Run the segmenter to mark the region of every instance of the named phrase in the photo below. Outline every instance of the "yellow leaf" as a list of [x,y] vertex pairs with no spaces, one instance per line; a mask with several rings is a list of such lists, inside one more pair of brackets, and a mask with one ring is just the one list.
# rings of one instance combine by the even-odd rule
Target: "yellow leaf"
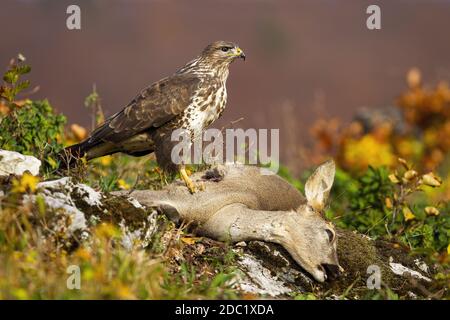
[[442,184],[442,180],[436,175],[432,172],[429,173],[422,176],[422,180],[423,184],[433,187],[438,187]]
[[88,261],[91,257],[91,255],[89,251],[82,247],[80,247],[80,248],[76,250],[75,255],[85,261]]
[[119,188],[127,190],[130,189],[130,185],[123,179],[120,179],[117,181]]
[[417,176],[419,174],[414,170],[409,170],[404,173],[404,178],[409,181],[410,180],[411,180]]
[[100,225],[96,227],[95,232],[96,235],[100,238],[109,238],[116,237],[120,235],[120,230],[113,225],[109,223],[101,223]]
[[29,298],[28,294],[26,290],[22,288],[16,288],[18,289],[14,289],[13,292],[12,292],[16,299],[21,300],[25,300],[29,299]]
[[39,182],[39,178],[34,176],[27,172],[25,172],[21,178],[20,179],[20,180],[15,179],[13,182],[13,186],[12,190],[13,192],[24,193],[28,191],[35,192],[37,188],[37,183]]
[[426,206],[428,207],[424,207],[426,208],[424,209],[427,214],[430,215],[436,216],[440,214],[439,210],[437,208],[430,206]]
[[119,299],[135,299],[135,297],[130,289],[130,288],[125,285],[121,284],[117,285],[116,293]]
[[386,208],[391,209],[393,206],[391,199],[388,197],[386,198],[385,199],[385,204]]
[[390,174],[388,177],[392,183],[396,184],[400,183],[400,181],[395,174]]
[[70,129],[74,135],[76,139],[80,141],[85,139],[87,136],[87,130],[83,127],[77,124],[72,124],[70,127]]
[[82,276],[84,280],[89,281],[93,279],[94,277],[94,272],[92,268],[88,267],[87,268],[83,268],[83,272]]
[[404,214],[405,221],[414,220],[416,217],[415,216],[409,207],[405,206],[402,211],[403,211],[403,216]]
[[52,157],[49,157],[48,156],[47,161],[51,167],[51,168],[56,169],[57,167],[57,163]]
[[187,244],[192,245],[196,243],[196,242],[201,240],[203,238],[199,237],[183,237],[182,236],[181,241]]
[[351,167],[356,170],[366,168],[369,164],[373,166],[383,166],[381,165],[391,166],[395,159],[393,155],[393,150],[391,145],[385,142],[378,141],[373,134],[367,134],[359,139],[348,139],[345,143],[343,154],[343,160],[347,166]]
[[104,166],[109,166],[111,164],[112,160],[112,156],[108,155],[108,156],[101,157],[100,160],[101,164]]
[[409,88],[413,89],[416,88],[420,87],[421,83],[421,73],[419,69],[415,67],[409,70],[407,74],[407,81]]

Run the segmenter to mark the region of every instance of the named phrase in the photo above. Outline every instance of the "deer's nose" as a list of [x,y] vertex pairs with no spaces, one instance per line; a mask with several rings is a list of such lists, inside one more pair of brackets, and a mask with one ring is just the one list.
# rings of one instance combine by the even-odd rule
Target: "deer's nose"
[[322,265],[326,272],[328,280],[334,280],[340,276],[342,272],[341,269],[344,270],[340,266],[332,264],[322,264]]

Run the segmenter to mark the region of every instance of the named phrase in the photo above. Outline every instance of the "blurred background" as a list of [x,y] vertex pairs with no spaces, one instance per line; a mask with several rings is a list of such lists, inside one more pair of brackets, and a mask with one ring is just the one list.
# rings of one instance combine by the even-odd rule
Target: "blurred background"
[[[431,283],[409,281],[419,289],[412,293],[402,280],[389,288],[385,282],[380,290],[367,290],[366,278],[344,277],[350,282],[338,287],[342,294],[327,286],[296,298],[387,299],[449,299],[450,278],[450,0],[304,0],[191,0],[187,1],[117,0],[0,0],[0,68],[4,66],[5,75],[0,84],[0,148],[38,157],[43,163],[39,176],[6,177],[0,185],[0,299],[145,298],[236,298],[234,291],[228,293],[231,275],[227,260],[233,265],[237,255],[221,245],[217,247],[221,259],[216,258],[210,240],[186,237],[185,229],[162,223],[143,252],[127,249],[126,255],[116,239],[122,233],[130,244],[141,247],[141,241],[128,235],[128,227],[122,223],[129,210],[117,204],[121,231],[113,224],[102,224],[89,212],[89,241],[74,243],[65,237],[68,218],[45,201],[49,195],[38,188],[37,181],[53,179],[63,174],[105,193],[117,190],[160,189],[175,178],[164,174],[151,156],[135,158],[119,154],[92,160],[89,164],[82,160],[72,169],[62,172],[59,153],[64,147],[83,140],[94,126],[122,108],[143,88],[172,73],[199,54],[208,43],[219,39],[237,42],[246,53],[247,60],[233,63],[228,82],[228,107],[214,127],[280,129],[281,166],[278,174],[302,192],[311,169],[331,157],[336,163],[336,175],[324,215],[338,227],[359,232],[373,238],[390,241],[377,248],[382,255],[390,256],[394,249],[410,252],[417,268],[423,271],[416,258],[429,262]],[[83,265],[83,290],[67,290],[67,265]],[[81,6],[81,30],[66,29],[66,9],[71,3]],[[368,30],[366,9],[371,3],[381,6],[381,30]],[[19,201],[25,195],[36,202],[35,206]],[[103,221],[117,220],[107,212]],[[188,170],[201,170],[203,166],[191,166]],[[55,191],[54,203],[62,201]],[[358,271],[366,269],[358,260]]]
[[[303,160],[297,156],[303,146],[315,143],[310,133],[312,124],[318,119],[339,118],[339,126],[348,126],[362,107],[366,110],[390,108],[407,86],[404,75],[415,66],[420,72],[421,81],[432,84],[450,78],[450,1],[414,0],[403,1],[327,0],[240,0],[197,1],[127,0],[66,1],[57,0],[2,0],[0,15],[2,38],[0,42],[0,63],[6,67],[9,59],[21,52],[32,67],[30,78],[33,86],[39,86],[39,90],[30,97],[34,99],[47,98],[57,110],[67,115],[70,123],[76,123],[90,128],[91,116],[83,103],[95,84],[107,116],[121,109],[143,88],[153,82],[172,73],[199,53],[208,42],[220,39],[237,42],[244,50],[248,58],[233,64],[228,82],[228,104],[224,115],[214,126],[220,128],[239,118],[244,117],[235,127],[252,128],[280,128],[282,162],[295,169]],[[374,31],[366,29],[366,7],[371,4],[379,4],[382,15],[382,29]],[[69,31],[66,27],[66,7],[72,3],[81,6],[81,30]]]

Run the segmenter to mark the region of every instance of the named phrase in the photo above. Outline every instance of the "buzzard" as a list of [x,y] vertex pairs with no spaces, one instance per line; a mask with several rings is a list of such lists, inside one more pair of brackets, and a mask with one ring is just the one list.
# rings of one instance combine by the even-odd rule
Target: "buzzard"
[[181,177],[191,192],[196,192],[195,186],[186,173],[184,165],[175,165],[171,159],[171,152],[175,142],[171,141],[171,133],[177,129],[186,130],[192,141],[200,136],[205,128],[220,117],[224,110],[227,98],[226,83],[229,72],[229,64],[239,57],[245,60],[245,53],[233,42],[217,41],[208,45],[197,58],[189,62],[172,75],[156,82],[144,89],[124,108],[119,112],[113,115],[91,133],[89,137],[80,143],[66,148],[63,157],[65,163],[70,167],[76,158],[86,156],[87,160],[119,152],[135,156],[142,156],[154,152],[159,165],[164,170],[170,172],[179,171]]

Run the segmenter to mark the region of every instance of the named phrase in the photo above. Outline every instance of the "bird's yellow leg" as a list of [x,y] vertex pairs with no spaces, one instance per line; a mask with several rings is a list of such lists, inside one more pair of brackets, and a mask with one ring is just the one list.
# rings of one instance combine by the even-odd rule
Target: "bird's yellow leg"
[[197,189],[194,183],[189,177],[184,166],[182,166],[179,171],[180,175],[182,179],[185,183],[191,193],[193,193],[197,192]]

